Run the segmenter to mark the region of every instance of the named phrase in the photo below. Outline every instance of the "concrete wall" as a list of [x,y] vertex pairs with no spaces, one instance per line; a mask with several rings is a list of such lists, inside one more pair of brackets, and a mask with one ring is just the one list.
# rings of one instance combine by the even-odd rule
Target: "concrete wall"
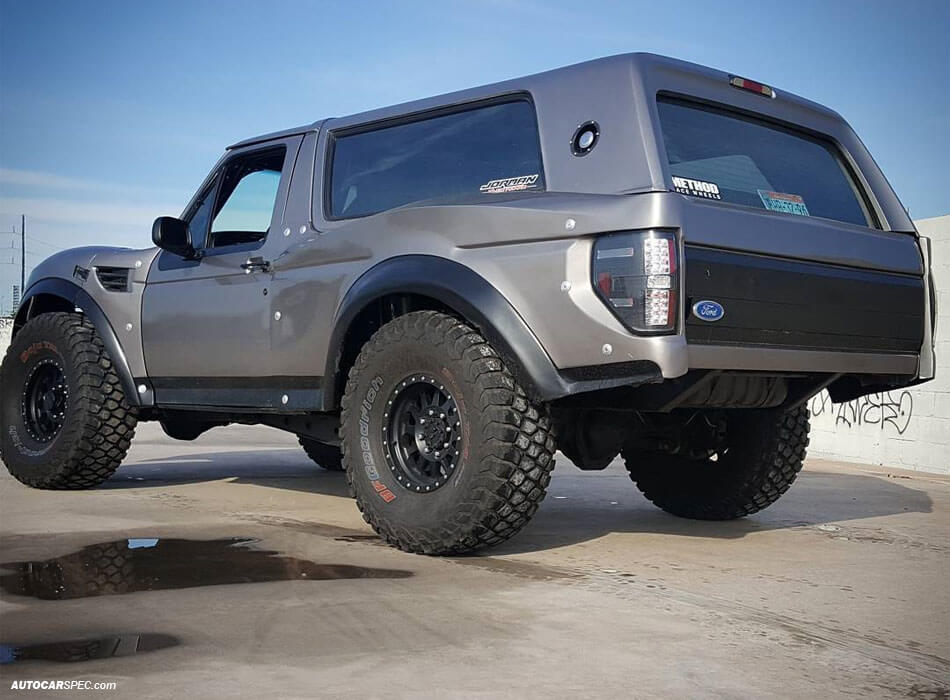
[[0,358],[2,358],[5,353],[10,341],[13,323],[12,319],[8,318],[0,318]]
[[[873,395],[842,404],[832,404],[824,392],[811,400],[810,406],[813,416],[810,455],[855,462],[950,474],[950,216],[916,221],[919,231],[933,240],[934,270],[938,295],[937,360],[937,378],[918,388]],[[0,319],[0,357],[6,351],[12,323],[9,319]]]
[[812,425],[810,455],[861,463],[941,473],[950,473],[950,215],[915,221],[920,234],[932,239],[933,267],[938,297],[937,344],[937,378],[916,388],[875,394],[842,404],[832,404],[825,392],[811,399]]

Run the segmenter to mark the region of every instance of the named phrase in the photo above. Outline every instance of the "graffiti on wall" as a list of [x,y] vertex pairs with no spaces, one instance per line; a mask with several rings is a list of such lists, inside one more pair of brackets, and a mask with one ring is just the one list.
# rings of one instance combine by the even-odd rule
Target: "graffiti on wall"
[[835,425],[851,428],[863,425],[879,425],[882,430],[889,428],[895,430],[899,435],[903,435],[909,426],[913,411],[913,398],[909,391],[890,391],[871,394],[838,404],[833,404],[827,392],[822,392],[811,399],[809,406],[812,416],[817,417],[827,413],[834,417]]

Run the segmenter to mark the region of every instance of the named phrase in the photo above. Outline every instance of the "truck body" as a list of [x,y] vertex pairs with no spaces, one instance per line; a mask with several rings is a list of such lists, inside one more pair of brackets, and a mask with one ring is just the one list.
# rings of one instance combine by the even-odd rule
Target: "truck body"
[[[33,270],[15,325],[15,334],[44,313],[80,311],[96,329],[136,420],[160,420],[170,436],[187,439],[226,422],[264,423],[284,428],[326,449],[337,449],[348,381],[364,348],[387,324],[403,316],[430,311],[457,319],[482,335],[526,398],[548,415],[558,447],[582,468],[601,469],[624,449],[668,454],[709,454],[736,410],[788,414],[824,388],[837,401],[926,381],[934,376],[934,297],[929,242],[920,236],[873,158],[843,118],[828,108],[740,76],[650,54],[631,54],[605,58],[540,74],[255,137],[230,146],[179,217],[156,221],[151,249],[82,248],[56,254]],[[712,434],[683,446],[689,416],[714,414]]]

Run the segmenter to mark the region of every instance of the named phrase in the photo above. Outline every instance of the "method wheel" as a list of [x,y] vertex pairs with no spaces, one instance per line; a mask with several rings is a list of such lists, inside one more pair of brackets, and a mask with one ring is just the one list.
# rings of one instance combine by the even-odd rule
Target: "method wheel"
[[108,479],[120,465],[129,447],[137,421],[136,414],[127,402],[111,360],[93,326],[83,314],[58,312],[40,315],[27,323],[14,338],[0,367],[0,416],[2,420],[0,455],[9,472],[20,481],[30,486],[47,489],[77,489],[93,487]]
[[363,348],[350,373],[342,403],[341,436],[347,479],[365,519],[386,541],[405,551],[429,554],[457,554],[500,543],[518,532],[532,517],[544,497],[553,467],[554,441],[546,406],[531,402],[491,345],[476,330],[452,316],[430,310],[403,315],[382,326]]
[[326,470],[339,472],[343,471],[342,456],[340,448],[315,441],[307,438],[299,437],[299,442],[307,455],[313,461],[319,466]]
[[755,513],[769,506],[788,490],[802,468],[808,442],[809,416],[805,407],[786,410],[741,410],[732,412],[727,421],[726,445],[703,458],[678,454],[624,450],[622,454],[631,477],[646,498],[665,511],[681,517],[705,520],[730,520]]

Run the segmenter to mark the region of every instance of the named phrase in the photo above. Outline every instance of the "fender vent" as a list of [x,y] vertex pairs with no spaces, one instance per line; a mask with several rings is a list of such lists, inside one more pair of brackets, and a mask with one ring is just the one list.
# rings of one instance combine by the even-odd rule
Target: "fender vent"
[[96,276],[102,287],[108,291],[115,292],[129,292],[129,275],[130,269],[123,267],[107,267],[96,267]]

